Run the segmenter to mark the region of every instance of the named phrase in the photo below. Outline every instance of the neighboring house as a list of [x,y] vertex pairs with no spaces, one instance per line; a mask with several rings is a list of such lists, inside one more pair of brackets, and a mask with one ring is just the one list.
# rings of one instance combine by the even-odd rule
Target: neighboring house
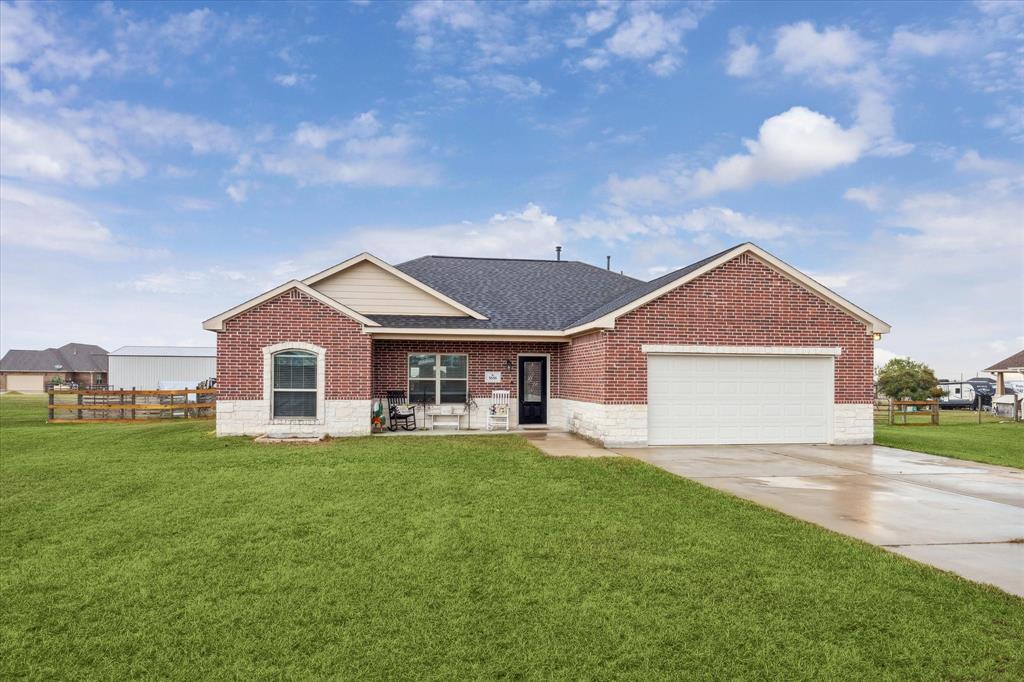
[[162,388],[194,388],[196,384],[216,376],[216,347],[125,346],[109,353],[109,368],[110,386],[119,389],[129,389],[150,390]]
[[99,346],[88,344],[70,343],[58,348],[50,348],[43,350],[9,350],[0,361],[0,390],[27,392],[42,392],[56,380],[61,383],[75,382],[81,385],[105,384],[107,369],[107,351]]
[[1018,382],[1024,379],[1024,349],[991,366],[983,371],[995,374],[996,378],[996,393],[1000,396],[1008,393],[1007,386],[1008,382]]
[[890,326],[758,247],[747,242],[647,283],[581,262],[426,256],[393,267],[366,252],[301,281],[290,281],[204,322],[204,328],[217,333],[218,387],[217,434],[324,435],[369,434],[371,401],[389,390],[405,391],[416,400],[459,405],[472,395],[483,417],[494,388],[512,391],[515,423],[565,428],[607,444],[765,443],[770,442],[871,443],[873,343]]

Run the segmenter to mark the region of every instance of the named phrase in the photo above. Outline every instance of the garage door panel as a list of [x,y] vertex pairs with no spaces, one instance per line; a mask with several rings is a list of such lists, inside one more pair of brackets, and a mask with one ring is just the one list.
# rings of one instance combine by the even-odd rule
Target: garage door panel
[[832,360],[827,357],[797,356],[691,356],[653,355],[649,357],[648,440],[651,444],[728,444],[790,442],[814,443],[828,441],[832,401]]
[[40,392],[44,391],[44,374],[16,374],[12,373],[7,375],[7,390],[22,392]]

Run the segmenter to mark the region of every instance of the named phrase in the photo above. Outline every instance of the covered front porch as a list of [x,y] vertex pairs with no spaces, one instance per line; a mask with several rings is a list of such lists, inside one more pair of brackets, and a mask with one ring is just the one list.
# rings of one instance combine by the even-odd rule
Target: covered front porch
[[[372,391],[375,413],[383,417],[375,426],[375,433],[383,426],[383,434],[486,433],[490,416],[493,431],[528,432],[538,430],[566,430],[561,407],[561,359],[564,343],[531,341],[495,340],[374,339],[372,350]],[[411,419],[393,417],[412,413]],[[507,427],[503,417],[507,413]]]

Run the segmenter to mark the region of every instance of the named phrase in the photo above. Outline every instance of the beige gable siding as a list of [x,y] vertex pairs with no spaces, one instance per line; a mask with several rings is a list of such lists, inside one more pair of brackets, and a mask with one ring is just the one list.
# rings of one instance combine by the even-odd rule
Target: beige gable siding
[[466,316],[463,312],[455,308],[370,262],[362,262],[313,284],[312,288],[364,315],[416,315],[439,316]]

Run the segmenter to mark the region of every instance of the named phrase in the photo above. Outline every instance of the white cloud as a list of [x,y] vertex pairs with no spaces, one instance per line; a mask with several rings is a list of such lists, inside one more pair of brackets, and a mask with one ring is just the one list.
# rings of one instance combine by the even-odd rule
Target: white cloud
[[525,99],[539,96],[545,93],[544,89],[539,82],[532,78],[528,78],[510,74],[481,74],[473,78],[473,82],[479,86],[497,90],[514,99]]
[[137,156],[145,148],[163,148],[188,147],[194,153],[226,152],[236,148],[239,139],[233,130],[220,124],[180,113],[117,102],[80,109],[59,109],[52,118],[4,113],[0,115],[0,170],[5,176],[95,186],[143,176],[147,167]]
[[115,182],[127,177],[138,177],[144,174],[145,166],[130,153],[121,149],[116,140],[102,131],[82,130],[23,117],[0,113],[0,171],[4,176],[72,183],[87,186],[93,186]]
[[404,125],[394,125],[387,131],[372,112],[365,112],[347,122],[322,125],[306,122],[300,124],[291,137],[294,144],[281,150],[264,153],[260,158],[260,167],[266,173],[292,177],[302,185],[342,185],[391,187],[404,186],[421,186],[435,184],[439,176],[439,169],[431,162],[414,158],[414,153],[423,143]]
[[760,54],[760,49],[757,45],[746,42],[740,33],[733,31],[730,36],[731,49],[727,57],[726,66],[726,72],[730,75],[738,77],[744,77],[752,75],[756,71]]
[[355,116],[351,121],[322,125],[306,122],[300,123],[293,135],[293,139],[297,144],[321,150],[333,142],[355,138],[365,138],[373,136],[380,132],[382,126],[373,111],[368,111]]
[[930,32],[919,32],[906,28],[896,29],[891,37],[889,47],[890,52],[897,55],[917,55],[930,57],[942,54],[951,54],[959,52],[973,42],[973,37],[968,33],[956,30],[945,30]]
[[244,203],[247,199],[250,186],[250,182],[245,180],[240,180],[231,184],[227,187],[226,192],[231,199],[236,203]]
[[748,152],[720,159],[712,168],[698,170],[689,182],[689,193],[694,196],[706,196],[727,190],[744,188],[758,182],[782,183],[819,174],[825,171],[855,162],[867,148],[868,140],[862,132],[856,129],[844,129],[833,119],[803,107],[795,107],[766,120],[761,126],[757,140],[744,140]]
[[812,23],[806,21],[781,27],[777,32],[777,38],[773,56],[782,63],[784,70],[789,73],[818,73],[832,71],[838,69],[843,70],[862,65],[870,49],[870,44],[865,41],[855,32],[846,28],[827,28],[819,32]]
[[88,211],[69,201],[2,183],[0,187],[0,212],[3,216],[0,227],[3,242],[7,247],[16,246],[46,251],[71,253],[85,258],[108,259],[122,258],[139,252],[125,247],[116,241],[110,229]]
[[300,85],[306,85],[312,82],[316,77],[316,75],[291,72],[286,74],[275,74],[272,78],[273,82],[284,87],[294,87]]
[[[686,10],[671,16],[648,9],[637,9],[616,26],[612,33],[601,46],[591,50],[588,55],[577,62],[582,68],[592,71],[605,69],[616,59],[645,63],[655,75],[665,77],[674,72],[680,64],[680,55],[685,52],[682,42],[683,33],[698,26],[698,17],[692,11]],[[600,15],[600,22],[594,24],[603,26],[602,31],[611,27],[618,15],[614,11]],[[586,39],[579,39],[570,44],[582,48],[586,43]],[[588,25],[585,30],[586,36],[597,32]]]
[[141,292],[161,294],[175,294],[179,295],[204,293],[215,287],[219,287],[227,283],[238,283],[251,279],[242,272],[213,267],[206,270],[190,270],[168,269],[157,272],[145,274],[118,285],[123,288]]
[[861,204],[873,211],[878,211],[883,207],[882,188],[878,186],[867,186],[865,187],[854,187],[847,189],[843,196],[847,200],[856,202]]
[[566,223],[573,236],[585,239],[599,239],[607,243],[623,242],[637,239],[677,237],[688,235],[691,239],[695,235],[721,237],[728,237],[731,241],[742,240],[771,240],[794,234],[799,231],[793,226],[761,218],[720,206],[705,206],[678,214],[654,214],[640,215],[613,207],[609,208],[602,214],[589,214]]
[[893,110],[888,98],[893,87],[875,59],[876,47],[850,28],[827,27],[819,31],[808,21],[781,27],[776,33],[776,44],[772,56],[785,73],[804,77],[811,85],[853,94],[857,101],[855,112],[856,127],[869,138],[871,145],[864,152],[879,156],[899,156],[910,152],[914,146],[897,140],[893,123]]
[[984,158],[975,150],[971,149],[966,151],[956,163],[956,170],[963,172],[974,172],[993,175],[1005,175],[1020,174],[1024,169],[1021,165],[1012,161],[1002,159]]

